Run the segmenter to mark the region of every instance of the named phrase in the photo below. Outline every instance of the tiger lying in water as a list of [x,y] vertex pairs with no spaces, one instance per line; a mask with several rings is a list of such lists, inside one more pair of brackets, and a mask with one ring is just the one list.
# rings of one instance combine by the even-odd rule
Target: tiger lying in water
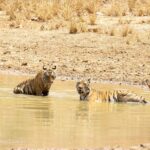
[[51,69],[47,68],[43,66],[43,70],[36,74],[35,78],[26,80],[19,84],[15,87],[13,92],[16,94],[23,94],[32,95],[43,96],[47,96],[49,92],[49,90],[52,84],[56,77],[56,75],[54,71],[52,70],[57,68],[56,67],[55,65],[55,68]]
[[138,96],[135,94],[131,92],[123,90],[119,90],[107,91],[92,89],[90,87],[90,80],[87,81],[89,82],[85,82],[83,81],[77,82],[76,87],[77,91],[80,96],[80,100],[96,101],[101,102],[132,102],[147,103],[147,100],[146,102],[145,98]]

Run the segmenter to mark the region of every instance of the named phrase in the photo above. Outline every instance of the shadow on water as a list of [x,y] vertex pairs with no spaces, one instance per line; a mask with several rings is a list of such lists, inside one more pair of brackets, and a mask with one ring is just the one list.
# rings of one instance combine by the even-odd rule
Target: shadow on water
[[[0,149],[4,150],[8,148],[16,147],[20,147],[41,148],[53,147],[60,148],[69,148],[90,147],[95,148],[107,145],[118,145],[126,146],[135,145],[141,143],[146,143],[150,141],[150,105],[132,104],[103,103],[95,103],[83,102],[79,101],[79,97],[75,90],[75,83],[72,81],[55,81],[51,89],[50,95],[46,97],[31,96],[21,95],[17,95],[13,94],[12,90],[15,85],[19,82],[28,77],[24,76],[21,77],[17,76],[6,76],[1,75],[0,78],[0,143]],[[148,97],[149,99],[149,92],[141,89],[132,89]],[[112,85],[103,85],[103,88],[110,87],[112,88]]]

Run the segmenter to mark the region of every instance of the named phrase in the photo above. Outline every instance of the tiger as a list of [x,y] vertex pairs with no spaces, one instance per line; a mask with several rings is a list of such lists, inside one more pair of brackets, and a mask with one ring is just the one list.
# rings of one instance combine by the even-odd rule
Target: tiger
[[77,82],[76,85],[76,89],[80,97],[81,102],[82,101],[86,100],[84,101],[89,101],[106,102],[131,102],[144,103],[148,103],[145,99],[144,97],[136,95],[135,93],[125,90],[99,90],[90,88],[90,80],[86,81],[82,81],[84,80]]
[[22,82],[15,87],[13,91],[16,94],[25,94],[30,95],[43,96],[47,96],[49,93],[50,88],[54,81],[56,77],[56,73],[54,71],[56,68],[56,66],[55,66],[52,68],[51,69],[46,67],[47,66],[43,66],[43,69],[37,73],[35,77],[31,79],[28,79]]

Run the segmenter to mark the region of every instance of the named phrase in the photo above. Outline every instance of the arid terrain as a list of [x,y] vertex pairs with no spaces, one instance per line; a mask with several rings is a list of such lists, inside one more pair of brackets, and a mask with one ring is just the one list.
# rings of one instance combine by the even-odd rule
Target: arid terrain
[[[65,79],[90,78],[99,81],[112,81],[134,83],[141,84],[146,79],[150,79],[150,30],[149,1],[140,2],[135,0],[124,2],[124,5],[121,5],[121,1],[100,1],[96,0],[93,2],[76,1],[76,3],[72,3],[68,1],[53,1],[49,4],[42,2],[40,8],[34,3],[39,1],[15,1],[15,3],[6,3],[7,1],[5,3],[1,2],[0,8],[4,11],[8,12],[0,22],[0,66],[1,70],[17,71],[27,73],[35,73],[46,63],[57,65],[57,77]],[[49,11],[49,9],[45,7],[51,6],[53,13]],[[58,7],[61,2],[64,2],[65,5]],[[42,10],[47,9],[47,13]],[[51,18],[47,15],[51,13]],[[28,10],[32,10],[30,14]],[[46,16],[48,18],[41,18]],[[33,10],[34,7],[36,11]]]
[[[28,29],[24,28],[20,29],[10,29],[9,27],[1,28],[0,33],[0,66],[1,70],[5,70],[18,71],[26,73],[35,73],[42,68],[42,65],[46,63],[53,64],[57,64],[57,77],[65,77],[69,79],[76,78],[90,78],[94,80],[103,81],[111,81],[136,83],[140,83],[146,79],[150,79],[150,25],[144,24],[133,24],[132,26],[138,27],[139,32],[141,32],[139,38],[135,37],[134,38],[132,34],[125,37],[119,36],[120,35],[113,36],[106,34],[91,32],[72,34],[71,35],[67,29],[54,30],[50,31],[41,31],[37,29]],[[117,21],[118,18],[101,17],[101,22],[104,23],[108,22],[109,26],[113,22]],[[134,20],[136,18],[130,18]],[[118,30],[118,27],[114,28]]]

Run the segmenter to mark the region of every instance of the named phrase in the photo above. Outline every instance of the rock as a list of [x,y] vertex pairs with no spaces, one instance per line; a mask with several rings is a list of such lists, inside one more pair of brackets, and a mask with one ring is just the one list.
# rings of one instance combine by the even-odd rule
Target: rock
[[8,61],[5,59],[1,59],[0,61],[4,62]]
[[11,54],[11,52],[10,51],[6,51],[2,53],[5,55],[6,54]]
[[23,66],[27,66],[27,62],[24,62],[20,65]]
[[34,16],[34,17],[31,18],[31,21],[39,21],[39,18]]
[[81,62],[87,63],[88,61],[89,60],[84,60]]
[[150,144],[140,144],[140,147],[145,149],[146,148],[149,150],[150,150]]
[[9,68],[12,68],[11,65],[6,66]]

